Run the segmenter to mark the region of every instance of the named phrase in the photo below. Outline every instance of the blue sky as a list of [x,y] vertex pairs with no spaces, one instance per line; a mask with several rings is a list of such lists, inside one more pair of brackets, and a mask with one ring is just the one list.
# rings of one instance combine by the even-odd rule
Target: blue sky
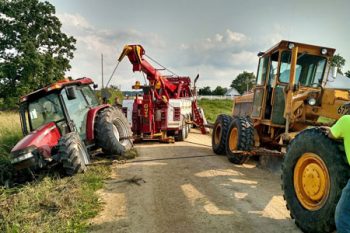
[[[66,74],[75,77],[88,76],[93,78],[97,83],[101,85],[101,74],[100,55],[104,53],[105,67],[105,79],[108,79],[116,63],[116,60],[125,44],[142,44],[147,54],[177,74],[193,77],[200,73],[199,86],[210,86],[214,88],[218,85],[228,87],[237,74],[244,70],[256,73],[257,61],[256,53],[267,49],[282,39],[291,40],[335,48],[348,61],[343,71],[350,70],[350,51],[349,47],[350,37],[350,1],[342,0],[327,1],[323,0],[288,0],[256,1],[250,0],[218,0],[214,1],[204,0],[183,1],[151,0],[144,1],[128,0],[49,0],[56,8],[57,14],[63,25],[63,31],[77,39],[75,57],[72,62],[72,69]],[[132,73],[131,65],[126,58],[123,60],[111,82],[125,90],[130,89],[132,84],[137,80],[143,80],[143,76],[138,73]]]

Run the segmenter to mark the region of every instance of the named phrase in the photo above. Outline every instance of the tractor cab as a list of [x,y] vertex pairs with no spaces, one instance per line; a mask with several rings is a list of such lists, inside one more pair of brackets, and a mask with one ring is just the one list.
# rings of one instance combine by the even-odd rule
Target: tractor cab
[[62,81],[45,88],[41,89],[26,96],[21,98],[20,111],[23,133],[25,135],[53,121],[57,126],[61,135],[64,135],[70,132],[77,131],[83,141],[86,137],[86,127],[87,113],[91,107],[98,106],[98,101],[94,93],[89,84],[93,84],[91,80],[85,80],[81,79],[81,81]]

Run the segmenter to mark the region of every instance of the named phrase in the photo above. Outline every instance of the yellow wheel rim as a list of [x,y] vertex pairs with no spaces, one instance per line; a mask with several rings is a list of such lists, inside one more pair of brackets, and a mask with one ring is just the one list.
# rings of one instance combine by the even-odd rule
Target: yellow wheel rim
[[222,128],[221,124],[219,124],[215,127],[214,132],[214,141],[215,145],[219,144],[221,139],[221,134]]
[[234,151],[237,150],[238,140],[238,132],[237,128],[232,128],[232,129],[229,136],[229,147],[230,151]]
[[297,197],[302,206],[308,210],[315,211],[319,209],[323,206],[327,199],[329,194],[330,186],[330,179],[329,175],[328,170],[323,160],[317,155],[313,153],[304,153],[299,159],[294,169],[294,186]]

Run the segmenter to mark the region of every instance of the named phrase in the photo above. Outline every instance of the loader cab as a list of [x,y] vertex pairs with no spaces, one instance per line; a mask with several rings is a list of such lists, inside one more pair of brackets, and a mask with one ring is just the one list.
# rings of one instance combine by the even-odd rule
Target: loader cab
[[23,134],[26,135],[30,132],[37,130],[38,128],[51,122],[54,122],[60,131],[61,136],[73,131],[77,131],[82,139],[86,139],[86,127],[87,113],[91,107],[97,106],[99,103],[93,91],[89,85],[69,85],[71,86],[60,87],[56,89],[48,90],[41,90],[25,97],[24,101],[21,101],[20,108],[20,115]]
[[325,79],[327,77],[329,70],[328,62],[333,55],[335,50],[333,49],[287,41],[282,41],[265,52],[258,53],[259,63],[257,73],[256,85],[254,92],[253,103],[251,117],[260,121],[264,124],[277,126],[281,126],[285,125],[285,113],[287,94],[290,90],[295,94],[306,90],[313,89],[320,92]]

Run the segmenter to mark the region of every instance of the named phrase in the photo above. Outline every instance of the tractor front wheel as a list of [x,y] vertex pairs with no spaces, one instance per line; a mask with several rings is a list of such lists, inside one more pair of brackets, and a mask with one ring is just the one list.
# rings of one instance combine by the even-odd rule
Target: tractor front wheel
[[245,152],[251,151],[254,144],[254,130],[253,125],[249,117],[235,117],[232,121],[229,127],[228,134],[226,141],[226,154],[229,161],[235,164],[242,164],[247,161],[249,157],[246,155],[237,153],[237,151],[247,151]]
[[118,109],[113,107],[108,108],[104,109],[98,114],[95,125],[96,144],[101,147],[104,153],[111,154],[121,155],[125,153],[125,151],[131,149],[133,145],[131,138],[132,136],[132,132],[128,122],[125,116],[122,111]]
[[349,178],[349,173],[350,169],[346,161],[346,157],[344,151],[340,150],[341,144],[332,140],[319,128],[312,128],[304,131],[297,135],[290,145],[284,159],[282,166],[282,186],[284,193],[284,199],[285,199],[292,218],[294,218],[297,226],[306,232],[332,232],[335,228],[334,216],[336,206],[341,194],[342,190]]
[[82,142],[77,132],[71,132],[61,137],[58,143],[58,155],[63,167],[65,174],[71,176],[78,173],[84,172],[87,168],[86,164],[89,164],[90,160],[88,153],[85,146]]

